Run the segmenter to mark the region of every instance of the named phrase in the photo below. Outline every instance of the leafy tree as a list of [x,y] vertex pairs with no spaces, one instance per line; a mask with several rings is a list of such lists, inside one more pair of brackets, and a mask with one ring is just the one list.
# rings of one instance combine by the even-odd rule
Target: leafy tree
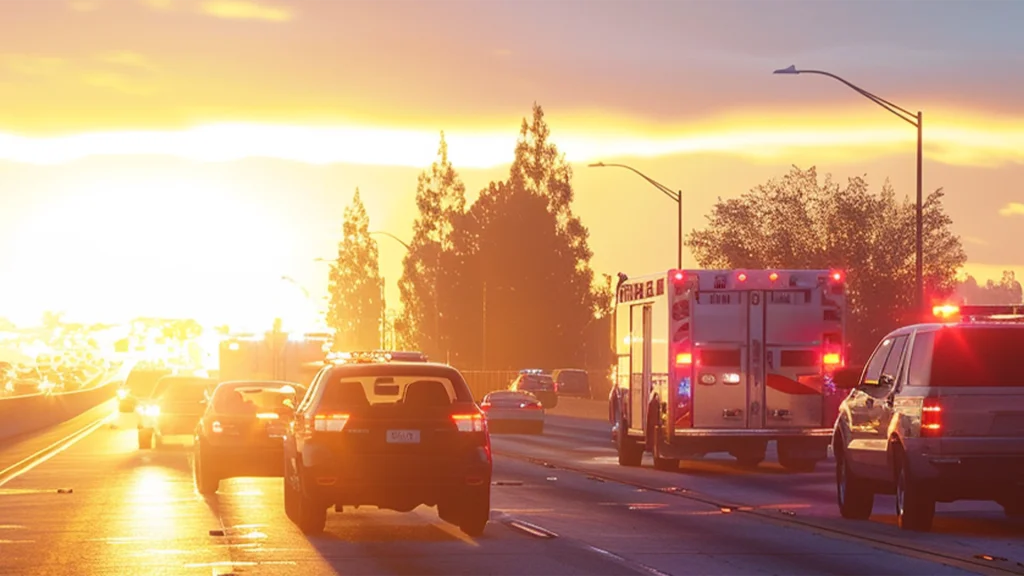
[[968,275],[966,279],[957,286],[956,294],[963,303],[975,305],[996,305],[1024,303],[1024,291],[1020,282],[1016,280],[1014,271],[1003,271],[1002,277],[998,283],[990,279],[984,285],[980,285],[973,276]]
[[419,214],[414,226],[414,232],[409,251],[403,261],[403,274],[398,284],[405,313],[396,326],[400,342],[407,347],[417,347],[432,357],[445,357],[446,345],[443,336],[445,332],[445,306],[442,302],[440,287],[444,282],[442,277],[458,274],[458,270],[449,267],[453,260],[444,256],[452,250],[454,231],[466,209],[465,187],[448,158],[447,144],[442,131],[436,160],[429,169],[420,173],[416,194],[416,202]]
[[378,248],[376,242],[369,236],[369,219],[357,188],[350,205],[345,209],[342,230],[342,239],[339,244],[337,259],[331,266],[329,290],[330,294],[327,323],[335,331],[335,348],[341,350],[372,350],[380,347],[382,311],[382,294],[383,282],[379,273]]
[[532,118],[523,120],[508,181],[490,183],[452,233],[451,269],[461,272],[448,280],[448,290],[460,296],[452,305],[450,338],[458,363],[492,369],[512,369],[532,366],[554,368],[582,364],[586,329],[592,325],[599,302],[593,290],[586,229],[572,211],[571,168],[552,142],[541,106],[534,104]]
[[[821,182],[814,167],[804,171],[795,167],[781,179],[774,179],[735,199],[719,200],[708,217],[708,228],[690,233],[686,242],[702,268],[840,268],[846,270],[848,286],[848,339],[852,343],[854,360],[862,360],[873,348],[882,335],[897,326],[920,318],[914,307],[915,204],[908,199],[899,200],[887,180],[878,195],[871,192],[864,177],[850,178],[844,187],[827,176]],[[942,189],[928,195],[923,206],[924,252],[924,276],[927,295],[935,299],[946,297],[956,287],[956,272],[967,259],[959,238],[950,231],[951,219],[942,207]]]

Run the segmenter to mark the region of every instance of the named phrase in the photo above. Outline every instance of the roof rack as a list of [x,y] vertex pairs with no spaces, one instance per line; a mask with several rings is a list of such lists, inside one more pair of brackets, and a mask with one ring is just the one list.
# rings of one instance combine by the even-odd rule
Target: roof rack
[[987,321],[1020,322],[1024,322],[1024,304],[1016,304],[1012,305],[966,305],[962,306],[952,305],[942,305],[933,307],[933,314],[938,318],[954,321],[966,322]]
[[373,351],[362,351],[340,352],[328,354],[327,359],[327,363],[343,364],[360,363],[385,362],[395,361],[398,362],[428,362],[426,354],[416,351],[397,351],[375,350]]

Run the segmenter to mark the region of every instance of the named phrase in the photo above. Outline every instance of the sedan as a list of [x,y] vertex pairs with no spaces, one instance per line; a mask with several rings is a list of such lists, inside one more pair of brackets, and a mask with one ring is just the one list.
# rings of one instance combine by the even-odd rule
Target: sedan
[[486,416],[489,428],[493,431],[507,430],[514,431],[524,431],[539,434],[543,434],[545,415],[544,406],[538,398],[530,392],[501,390],[492,392],[486,395],[480,405]]

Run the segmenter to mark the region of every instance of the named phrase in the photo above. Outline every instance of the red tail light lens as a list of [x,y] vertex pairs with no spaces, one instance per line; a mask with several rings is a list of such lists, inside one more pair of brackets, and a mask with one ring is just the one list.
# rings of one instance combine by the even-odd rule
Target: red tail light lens
[[482,414],[454,414],[451,417],[459,432],[484,432],[484,420]]
[[691,352],[680,352],[676,354],[676,360],[675,362],[677,366],[689,366],[693,364],[693,356]]
[[334,413],[327,414],[316,414],[314,417],[314,431],[319,432],[342,432],[350,418],[350,414]]
[[519,406],[522,408],[534,410],[538,410],[544,408],[540,402],[530,402],[528,403],[523,403]]
[[488,402],[484,402],[479,405],[480,409],[485,412],[489,411],[491,404]]
[[822,360],[824,365],[827,367],[833,367],[837,366],[841,364],[841,356],[839,353],[832,352],[828,353],[825,353]]
[[932,438],[941,436],[942,432],[942,408],[936,399],[925,399],[922,409],[921,424],[921,437]]

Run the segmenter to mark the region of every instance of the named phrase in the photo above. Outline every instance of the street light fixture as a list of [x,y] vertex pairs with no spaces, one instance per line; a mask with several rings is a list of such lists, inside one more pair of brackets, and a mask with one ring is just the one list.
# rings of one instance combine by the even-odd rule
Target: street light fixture
[[917,132],[917,154],[916,167],[917,171],[916,194],[916,242],[915,265],[915,303],[918,310],[924,310],[923,255],[923,204],[922,181],[922,133],[923,117],[922,112],[913,113],[867,91],[836,75],[826,71],[798,69],[794,64],[786,68],[775,70],[774,74],[788,75],[811,74],[829,77],[841,83],[895,115],[902,120],[915,127]]
[[677,241],[677,269],[682,269],[683,235],[683,207],[681,191],[674,191],[654,180],[638,170],[628,165],[620,164],[598,162],[587,165],[589,167],[594,168],[613,167],[622,168],[633,172],[648,182],[672,200],[678,204]]

